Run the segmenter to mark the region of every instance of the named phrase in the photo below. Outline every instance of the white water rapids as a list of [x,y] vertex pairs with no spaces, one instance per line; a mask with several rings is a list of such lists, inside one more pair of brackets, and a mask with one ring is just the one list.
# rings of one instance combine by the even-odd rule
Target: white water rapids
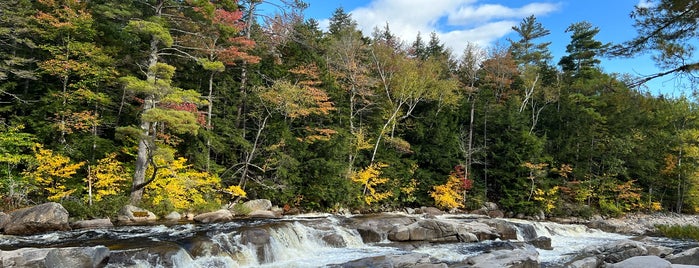
[[[364,243],[359,232],[340,221],[341,216],[322,215],[311,217],[295,217],[275,220],[239,221],[227,223],[142,226],[124,226],[105,229],[79,230],[31,236],[0,236],[0,250],[27,247],[65,247],[106,245],[113,252],[108,267],[114,268],[129,267],[323,267],[343,264],[351,261],[379,256],[423,253],[444,263],[459,263],[472,256],[482,253],[501,241],[485,241],[473,243],[425,243],[410,247],[398,247],[382,236],[383,241],[376,243]],[[630,238],[627,236],[604,232],[584,226],[508,219],[507,221],[519,227],[530,226],[526,228],[519,228],[518,240],[523,240],[527,237],[545,236],[551,238],[552,250],[538,249],[540,262],[547,267],[560,267],[575,253],[590,245],[600,245],[611,241]],[[449,218],[456,221],[468,219]],[[532,228],[536,234],[531,234]]]

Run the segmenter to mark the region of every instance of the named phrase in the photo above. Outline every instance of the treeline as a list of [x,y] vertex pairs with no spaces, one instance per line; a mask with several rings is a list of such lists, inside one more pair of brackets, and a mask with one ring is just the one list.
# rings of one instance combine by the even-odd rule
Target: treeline
[[415,40],[399,40],[387,25],[369,34],[360,32],[351,16],[340,8],[333,13],[327,32],[320,29],[318,22],[301,16],[305,4],[297,1],[281,7],[277,16],[260,15],[261,1],[149,1],[9,0],[0,2],[0,102],[0,172],[0,189],[6,210],[48,200],[62,202],[73,214],[84,217],[111,215],[128,201],[164,214],[170,211],[206,211],[246,198],[266,198],[286,208],[333,211],[344,207],[370,211],[408,206],[436,205],[445,208],[475,209],[490,200],[515,213],[588,216],[596,212],[615,216],[625,212],[665,210],[694,213],[699,209],[699,132],[696,104],[687,98],[669,98],[651,95],[626,86],[631,78],[602,72],[599,59],[610,45],[594,39],[600,29],[586,22],[573,23],[565,33],[572,37],[565,56],[555,62],[543,37],[551,33],[531,15],[513,28],[519,35],[507,44],[485,49],[464,41],[465,48],[458,58],[434,33],[424,37],[417,33]]

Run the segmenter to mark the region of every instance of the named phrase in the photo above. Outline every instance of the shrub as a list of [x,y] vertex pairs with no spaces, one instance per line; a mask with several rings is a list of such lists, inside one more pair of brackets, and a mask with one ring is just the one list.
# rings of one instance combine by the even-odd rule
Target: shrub
[[247,215],[252,212],[252,210],[246,206],[243,205],[243,203],[237,203],[233,205],[233,207],[232,211],[233,211],[235,215]]
[[662,235],[669,238],[682,239],[691,239],[699,241],[699,226],[689,225],[657,225],[655,226]]

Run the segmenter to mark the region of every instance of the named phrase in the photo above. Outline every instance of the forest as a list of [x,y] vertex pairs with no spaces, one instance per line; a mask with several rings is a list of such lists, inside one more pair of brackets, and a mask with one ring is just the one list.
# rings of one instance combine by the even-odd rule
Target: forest
[[[595,39],[600,29],[586,21],[571,24],[564,33],[552,33],[532,15],[513,28],[516,36],[505,43],[483,48],[464,40],[463,52],[456,53],[443,44],[436,33],[401,41],[386,24],[370,33],[361,32],[350,14],[339,8],[334,11],[327,29],[321,29],[317,20],[303,18],[304,2],[282,1],[276,14],[260,14],[261,0],[123,0],[8,0],[0,2],[0,193],[5,211],[49,201],[60,202],[75,217],[89,218],[113,215],[126,204],[136,204],[162,215],[172,212],[204,212],[249,199],[264,198],[286,210],[335,212],[346,208],[367,212],[433,205],[446,210],[470,211],[492,201],[510,213],[589,217],[595,214],[617,216],[631,212],[670,211],[684,213],[699,213],[699,112],[693,96],[672,97],[650,94],[639,84],[666,75],[695,76],[699,66],[691,61],[697,31],[698,1],[660,1],[657,5],[632,11],[639,37],[622,44],[608,44]],[[599,60],[605,57],[627,57],[656,50],[658,65],[670,71],[647,77],[603,72]],[[550,34],[571,36],[564,57],[555,60],[544,37]]]

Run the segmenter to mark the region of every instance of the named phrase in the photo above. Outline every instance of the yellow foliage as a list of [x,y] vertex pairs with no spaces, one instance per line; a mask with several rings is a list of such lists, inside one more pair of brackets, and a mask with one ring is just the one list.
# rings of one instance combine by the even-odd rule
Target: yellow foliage
[[558,197],[559,188],[558,186],[554,186],[554,187],[546,191],[537,188],[534,192],[534,200],[539,201],[544,206],[545,210],[548,214],[553,209],[554,209],[559,196]]
[[449,176],[446,183],[441,185],[434,186],[432,192],[431,190],[430,195],[435,201],[436,206],[444,209],[463,208],[464,206],[464,201],[462,193],[464,189],[463,188],[463,182],[458,178],[456,174],[452,173]]
[[240,186],[236,185],[232,185],[227,188],[226,189],[225,191],[233,197],[238,197],[238,196],[242,197],[246,197],[247,194],[246,193]]
[[120,194],[123,187],[130,179],[127,175],[125,168],[116,158],[116,153],[111,153],[102,159],[98,160],[97,165],[91,167],[89,176],[86,180],[92,180],[92,187],[94,190],[94,199],[99,202],[103,197],[111,195],[116,195]]
[[54,154],[52,150],[45,149],[39,144],[35,144],[33,149],[36,162],[27,170],[23,174],[26,178],[30,179],[31,183],[35,186],[44,191],[48,200],[53,201],[57,201],[68,196],[73,193],[75,189],[68,190],[65,184],[67,179],[71,178],[85,162],[75,163],[71,163],[70,158],[59,154]]
[[[163,168],[158,169],[155,180],[147,186],[144,196],[154,205],[158,205],[162,202],[167,201],[171,203],[175,209],[182,210],[196,206],[206,204],[210,195],[220,188],[220,178],[207,172],[202,172],[192,169],[190,165],[186,165],[187,159],[180,157],[168,163],[161,159],[156,159],[156,164]],[[152,176],[154,170],[150,166],[147,172],[147,176]]]
[[380,177],[381,173],[381,169],[387,167],[387,164],[379,163],[375,163],[360,171],[355,173],[351,178],[353,182],[357,182],[364,186],[363,200],[367,205],[371,205],[372,203],[381,201],[393,195],[391,192],[377,192],[376,187],[389,181],[389,179]]

